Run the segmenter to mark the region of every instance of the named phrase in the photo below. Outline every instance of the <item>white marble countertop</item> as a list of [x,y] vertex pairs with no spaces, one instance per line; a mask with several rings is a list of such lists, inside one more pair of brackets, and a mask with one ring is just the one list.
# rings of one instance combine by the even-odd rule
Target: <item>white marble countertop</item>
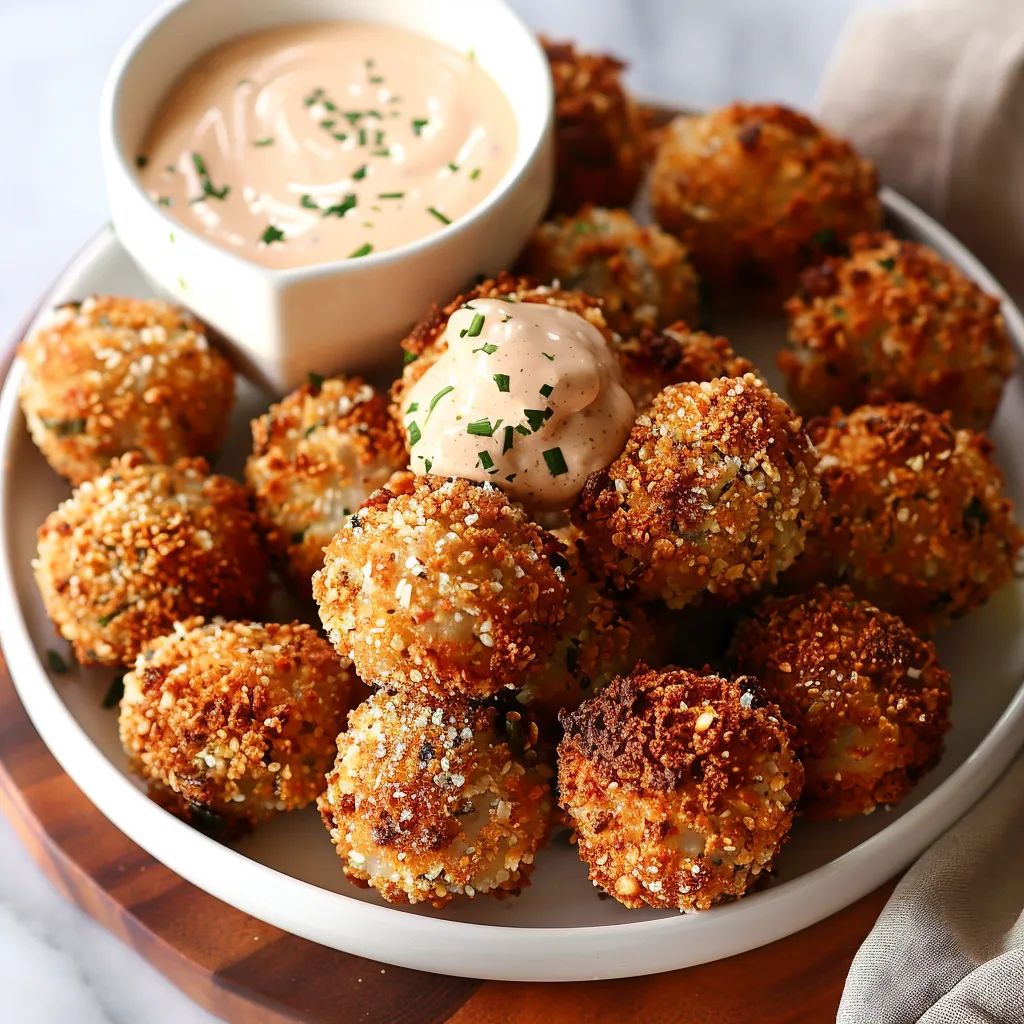
[[[0,338],[8,339],[66,261],[107,218],[100,166],[97,123],[100,91],[107,68],[128,32],[154,5],[153,0],[0,0],[0,124],[6,152],[0,162],[0,202],[5,243],[0,250]],[[619,54],[631,62],[630,81],[638,92],[691,104],[717,104],[736,98],[776,99],[807,108],[843,20],[852,8],[874,0],[713,0],[511,0],[531,25],[554,35]],[[136,955],[63,900],[46,882],[5,821],[0,820],[0,1019],[7,1024],[200,1024],[214,1019],[194,1005]]]

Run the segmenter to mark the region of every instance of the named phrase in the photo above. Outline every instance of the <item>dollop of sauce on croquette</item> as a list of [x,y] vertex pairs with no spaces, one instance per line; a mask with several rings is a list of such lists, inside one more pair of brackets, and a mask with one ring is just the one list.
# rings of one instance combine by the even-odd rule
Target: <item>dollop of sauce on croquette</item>
[[495,483],[513,498],[539,510],[563,510],[575,503],[589,474],[606,466],[622,451],[637,411],[625,387],[619,363],[604,334],[579,314],[557,306],[480,297],[452,313],[444,332],[445,350],[408,393],[402,413],[410,447],[413,471]]

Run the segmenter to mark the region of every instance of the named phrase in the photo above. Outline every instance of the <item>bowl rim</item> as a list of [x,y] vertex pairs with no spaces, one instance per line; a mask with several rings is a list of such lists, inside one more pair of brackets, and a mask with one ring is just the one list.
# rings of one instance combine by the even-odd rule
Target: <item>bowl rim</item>
[[[435,972],[425,947],[474,950],[473,964],[444,971],[459,976],[515,981],[575,981],[645,975],[680,968],[672,943],[695,917],[667,913],[653,919],[596,925],[541,927],[453,921],[438,915],[411,914],[319,887],[265,865],[190,828],[151,801],[92,741],[52,683],[30,634],[15,585],[14,558],[25,554],[11,551],[9,522],[16,513],[16,489],[8,473],[0,473],[0,640],[16,691],[37,731],[67,774],[109,820],[154,858],[200,888],[262,920],[327,946],[400,966]],[[834,859],[790,881],[698,916],[703,924],[701,951],[685,958],[688,966],[737,953],[732,941],[738,920],[751,940],[742,947],[748,950],[802,929],[854,902],[912,863],[920,853],[976,803],[1005,770],[1024,742],[1024,681],[986,734],[948,778],[898,819]],[[1018,355],[1024,355],[1024,319],[1005,292],[962,243],[906,199],[886,188],[879,193],[885,209],[916,228],[982,287],[1003,298],[1003,311]],[[25,368],[19,358],[12,366],[0,396],[0,454],[6,463],[26,438],[17,392]],[[77,271],[120,245],[107,228],[80,254],[42,302],[43,311]],[[661,950],[655,963],[637,967],[620,955],[636,943]],[[537,943],[560,945],[560,956],[530,957],[520,952]],[[317,911],[300,920],[295,908]],[[271,902],[262,895],[269,890],[278,898]],[[510,955],[510,941],[521,951]]]
[[[265,267],[216,243],[171,216],[148,196],[122,143],[116,120],[125,76],[138,57],[140,50],[163,30],[179,9],[194,3],[213,3],[217,0],[165,0],[138,24],[118,51],[104,81],[100,105],[100,137],[106,188],[130,190],[133,201],[145,203],[160,223],[161,230],[183,235],[196,245],[211,249],[211,258],[228,259],[238,269],[256,273],[284,286],[294,283],[388,267],[438,246],[454,243],[492,213],[503,202],[541,157],[553,134],[555,114],[554,90],[546,56],[539,40],[516,11],[504,0],[474,0],[479,5],[488,5],[499,10],[520,30],[525,51],[533,57],[545,111],[536,132],[524,138],[520,121],[516,116],[517,133],[516,154],[510,167],[485,198],[462,217],[438,231],[404,245],[359,257],[283,268]],[[295,19],[294,24],[337,21],[345,19],[327,16]],[[515,113],[515,100],[498,86]],[[242,29],[235,38],[243,37],[248,30]],[[379,6],[387,0],[377,0]]]

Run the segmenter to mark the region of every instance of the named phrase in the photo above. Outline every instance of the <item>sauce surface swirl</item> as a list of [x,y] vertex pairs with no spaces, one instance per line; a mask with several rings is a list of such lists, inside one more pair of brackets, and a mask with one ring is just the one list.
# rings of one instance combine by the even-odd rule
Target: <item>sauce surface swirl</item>
[[512,108],[498,86],[470,54],[463,55],[405,29],[382,25],[323,22],[283,26],[236,39],[208,53],[182,75],[157,113],[137,162],[143,187],[181,223],[246,258],[269,267],[295,267],[363,256],[403,245],[442,230],[483,202],[512,164],[518,133]]
[[589,474],[610,464],[622,451],[637,411],[623,384],[619,363],[602,332],[578,314],[554,305],[493,299],[475,299],[450,317],[443,338],[448,347],[408,392],[403,413],[414,471],[491,482],[533,511],[565,510],[574,504]]

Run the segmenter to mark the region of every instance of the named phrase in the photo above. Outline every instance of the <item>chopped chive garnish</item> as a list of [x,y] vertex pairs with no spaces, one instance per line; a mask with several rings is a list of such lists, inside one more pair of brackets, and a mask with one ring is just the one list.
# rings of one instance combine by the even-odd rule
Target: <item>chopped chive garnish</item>
[[369,254],[373,251],[373,247],[371,243],[366,243],[352,253],[350,254],[349,258],[359,258]]
[[170,207],[173,205],[173,201],[171,197],[162,196],[158,198],[158,203],[163,206]]
[[413,421],[407,426],[410,443],[410,447],[415,446],[421,440],[422,436],[420,429],[415,421]]
[[518,424],[515,428],[516,432],[521,434],[528,437],[531,432],[528,428]]
[[510,426],[506,426],[504,429],[504,439],[502,451],[503,455],[513,448],[514,444],[514,429]]
[[47,657],[47,663],[50,671],[56,674],[66,674],[69,670],[68,665],[57,651],[49,648],[46,653]]
[[491,470],[494,465],[493,460],[487,451],[480,451],[478,454],[479,463],[484,470]]
[[148,157],[143,155],[139,155],[136,159],[136,165],[139,170],[144,169],[148,164]]
[[374,150],[372,153],[373,156],[384,157],[390,157],[390,148],[382,148],[384,149]]
[[562,452],[560,448],[557,447],[552,449],[547,450],[542,453],[550,474],[553,478],[564,474],[569,471]]
[[323,88],[318,87],[307,97],[305,98],[304,102],[307,107],[310,107],[322,100],[324,93]]
[[418,354],[410,351],[403,351],[403,365],[408,365],[414,362],[419,358]]
[[419,402],[411,402],[406,411],[406,415],[408,415],[419,410]]
[[497,425],[492,425],[491,421],[486,418],[470,422],[467,427],[467,433],[479,436],[492,436]]
[[99,627],[105,627],[117,617],[127,610],[131,605],[125,602],[112,612],[106,615],[99,617],[98,621]]
[[358,144],[361,146],[365,146],[367,143],[368,134],[366,128],[360,128],[358,134]]
[[332,133],[332,137],[337,141],[342,142],[346,141],[348,137],[347,133],[341,132]]
[[416,136],[420,138],[423,128],[429,124],[429,119],[414,119],[412,122],[412,128]]
[[514,482],[518,474],[514,473],[506,476],[505,480],[510,483]]
[[544,385],[539,389],[539,393],[544,397],[548,397],[552,394],[553,390],[553,386],[549,385]]
[[405,198],[405,192],[394,192],[392,193],[384,193],[378,194],[378,198],[382,200],[395,200]]
[[324,375],[314,372],[308,372],[308,379],[309,385],[315,393],[319,393],[322,388],[325,379]]
[[285,237],[284,232],[274,225],[268,225],[259,240],[268,245],[273,243],[282,241]]
[[350,124],[355,125],[358,121],[363,115],[358,112],[345,112],[343,116],[348,120]]
[[213,186],[203,158],[198,152],[192,152],[192,159],[193,164],[203,189],[203,199],[208,198],[225,199],[230,190],[230,186],[225,184],[222,188],[218,189]]
[[895,258],[883,258],[878,261],[879,265],[885,270],[890,271],[895,267]]
[[337,108],[335,104],[329,100],[324,100],[324,105],[325,109],[331,112],[336,112]]
[[466,336],[473,338],[477,337],[481,334],[485,321],[485,315],[480,313],[475,313],[470,325],[466,332]]
[[480,175],[482,173],[481,168],[477,167],[469,174],[470,180],[476,180]]
[[550,361],[554,361],[555,357],[554,355],[542,352],[542,355]]
[[114,677],[108,690],[102,700],[102,708],[109,709],[118,706],[124,694],[124,674],[123,673]]
[[524,414],[529,424],[530,428],[533,432],[540,430],[544,422],[547,417],[544,410],[526,409]]
[[486,355],[490,355],[494,353],[498,350],[498,346],[490,343],[485,343],[485,344],[476,349],[472,350],[473,353],[484,352]]
[[320,122],[320,127],[324,129],[330,129],[334,127],[337,122],[333,119],[326,119]]
[[384,82],[384,78],[381,76],[373,76],[369,77],[369,84],[381,84]]
[[453,162],[449,162],[448,167],[453,173],[458,171],[459,169],[458,165]]
[[300,206],[309,209],[319,210],[319,207],[311,195],[305,194],[300,198]]
[[449,385],[439,391],[431,400],[428,411],[428,418],[440,400],[454,390],[454,386]]
[[367,165],[363,164],[360,168],[353,172],[352,177],[354,181],[362,180],[365,178],[367,171]]
[[450,218],[434,207],[432,206],[427,208],[427,212],[446,225],[450,225],[452,222]]
[[263,139],[257,140],[254,141],[254,145],[258,147],[266,147],[274,144],[275,140],[273,137],[268,137]]
[[430,474],[432,467],[432,460],[428,458],[424,458],[424,472]]
[[503,374],[494,374],[493,378],[498,388],[499,392],[504,393],[510,393],[510,379],[509,375]]
[[174,164],[170,164],[165,167],[165,173],[177,173],[177,166]]
[[376,130],[375,133],[375,144],[379,146],[383,144],[385,132],[382,130]]
[[323,217],[336,216],[341,217],[356,206],[357,198],[355,194],[346,194],[341,202],[331,206],[323,211]]

